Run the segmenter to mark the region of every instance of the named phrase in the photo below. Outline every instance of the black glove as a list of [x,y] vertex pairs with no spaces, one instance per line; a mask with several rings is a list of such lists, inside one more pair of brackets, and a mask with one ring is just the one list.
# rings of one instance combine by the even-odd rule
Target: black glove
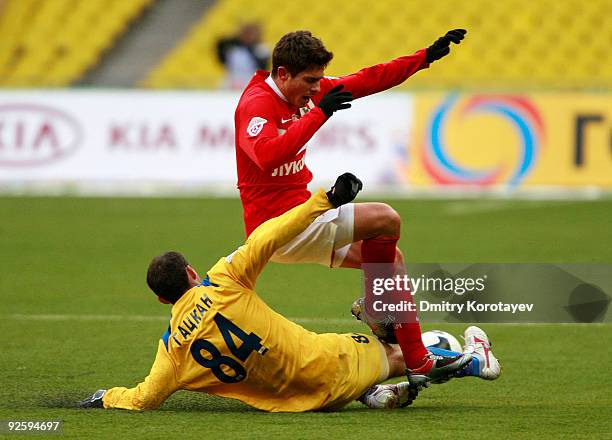
[[328,199],[336,208],[352,201],[356,196],[358,192],[362,189],[363,185],[361,181],[357,177],[352,174],[347,172],[338,177],[334,186],[327,193]]
[[418,396],[419,392],[426,388],[430,386],[429,378],[425,376],[421,375],[408,375],[408,383],[404,382],[397,385],[400,386],[404,386],[408,385],[407,393],[400,393],[400,407],[405,407],[411,405]]
[[426,49],[426,62],[431,63],[447,55],[450,51],[450,42],[457,44],[462,40],[467,32],[465,29],[456,29],[447,32],[445,36],[438,38],[431,46]]
[[107,390],[98,390],[92,395],[76,403],[78,408],[103,408],[103,398]]
[[318,105],[327,117],[327,118],[331,117],[334,112],[338,110],[347,109],[351,107],[351,104],[348,103],[353,100],[352,92],[348,91],[341,91],[344,86],[340,84],[328,92],[321,100]]

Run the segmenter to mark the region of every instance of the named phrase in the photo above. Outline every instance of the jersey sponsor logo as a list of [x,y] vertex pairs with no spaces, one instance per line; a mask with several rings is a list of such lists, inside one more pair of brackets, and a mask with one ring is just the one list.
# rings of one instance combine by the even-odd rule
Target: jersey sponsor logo
[[286,118],[281,118],[281,124],[284,124],[293,120],[293,118],[289,118],[285,119]]
[[258,135],[262,130],[264,126],[267,121],[266,119],[259,117],[253,117],[250,121],[246,131],[249,136],[253,137]]
[[303,156],[299,159],[284,164],[279,167],[275,168],[271,174],[272,177],[279,177],[286,176],[299,173],[304,168],[305,160],[305,156]]

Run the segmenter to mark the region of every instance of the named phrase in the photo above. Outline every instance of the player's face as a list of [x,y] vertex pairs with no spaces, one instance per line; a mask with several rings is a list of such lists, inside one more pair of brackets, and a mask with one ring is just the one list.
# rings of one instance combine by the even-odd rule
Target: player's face
[[304,107],[312,97],[320,91],[320,82],[324,75],[324,69],[320,67],[312,67],[292,76],[289,72],[285,71],[283,76],[279,71],[279,77],[281,77],[282,83],[281,91],[290,103],[297,107]]

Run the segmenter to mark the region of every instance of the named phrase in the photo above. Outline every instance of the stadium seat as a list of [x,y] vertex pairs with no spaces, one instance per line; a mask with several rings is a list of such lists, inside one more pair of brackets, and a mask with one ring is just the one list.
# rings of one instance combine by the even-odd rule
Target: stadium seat
[[417,75],[402,86],[415,89],[424,88],[573,88],[592,89],[612,87],[612,58],[609,47],[612,42],[612,26],[608,25],[612,12],[612,0],[596,0],[585,2],[578,0],[510,0],[503,2],[476,0],[458,3],[452,0],[416,1],[388,0],[379,2],[334,0],[310,3],[306,12],[302,3],[273,0],[254,2],[247,0],[218,0],[187,34],[184,40],[151,73],[143,85],[151,87],[218,87],[221,83],[223,68],[215,58],[215,43],[217,39],[230,33],[246,21],[259,21],[264,29],[264,41],[271,46],[286,32],[298,29],[308,29],[321,38],[335,55],[327,73],[334,75],[345,74],[366,66],[425,47],[449,29],[461,27],[469,30],[468,37],[460,49],[425,74]]
[[89,0],[85,1],[65,0],[6,0],[1,5],[0,20],[0,87],[39,87],[68,86],[79,80],[101,57],[127,28],[128,24],[142,12],[154,0]]

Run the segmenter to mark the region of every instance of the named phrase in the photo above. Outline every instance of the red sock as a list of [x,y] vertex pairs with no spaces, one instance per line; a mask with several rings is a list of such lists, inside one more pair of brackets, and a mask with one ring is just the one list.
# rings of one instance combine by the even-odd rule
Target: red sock
[[[402,324],[396,324],[394,329],[395,335],[400,346],[407,368],[411,369],[415,369],[422,366],[424,362],[424,358],[428,352],[423,343],[421,337],[421,329],[415,313],[413,318]],[[389,272],[388,276],[392,276],[398,272],[403,272],[403,268],[392,268],[395,261],[396,249],[398,238],[375,238],[362,241],[362,264],[373,263],[389,263]],[[366,288],[366,304],[372,304],[373,300],[371,289]],[[404,297],[400,299],[414,303],[411,293],[403,291]],[[374,275],[369,273],[367,265],[364,269],[364,275],[366,279],[366,285],[370,285],[367,281]],[[376,275],[380,276],[380,272]]]
[[428,352],[422,341],[420,324],[417,322],[414,323],[395,324],[395,334],[401,349],[407,368],[414,369],[421,367],[425,363],[424,359]]

